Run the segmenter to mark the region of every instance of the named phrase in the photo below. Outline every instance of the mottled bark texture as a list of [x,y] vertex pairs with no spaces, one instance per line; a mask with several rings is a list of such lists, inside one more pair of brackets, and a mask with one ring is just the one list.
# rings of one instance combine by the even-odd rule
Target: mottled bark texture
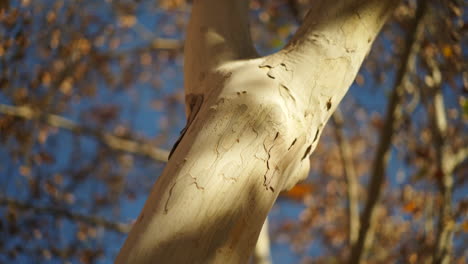
[[146,203],[117,258],[116,263],[247,263],[266,217],[281,190],[288,189],[307,176],[309,169],[309,157],[317,145],[324,126],[351,84],[374,39],[397,1],[391,0],[369,0],[317,1],[290,43],[281,51],[265,57],[258,57],[251,42],[248,24],[248,1],[216,0],[195,0],[187,33],[185,52],[185,87],[188,124],[163,173],[156,182]]

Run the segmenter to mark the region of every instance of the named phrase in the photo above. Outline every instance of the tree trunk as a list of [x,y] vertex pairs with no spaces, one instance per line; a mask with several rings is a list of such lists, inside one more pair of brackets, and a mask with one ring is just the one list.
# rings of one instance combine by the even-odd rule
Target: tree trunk
[[324,126],[351,84],[375,37],[396,1],[390,0],[317,1],[291,42],[282,51],[266,57],[257,57],[251,41],[248,25],[248,1],[216,0],[195,0],[187,35],[185,55],[185,89],[188,121],[164,171],[155,184],[147,201],[118,256],[115,263],[246,263],[252,252],[266,216],[281,190],[288,189],[307,176],[309,169],[309,156],[315,148]]

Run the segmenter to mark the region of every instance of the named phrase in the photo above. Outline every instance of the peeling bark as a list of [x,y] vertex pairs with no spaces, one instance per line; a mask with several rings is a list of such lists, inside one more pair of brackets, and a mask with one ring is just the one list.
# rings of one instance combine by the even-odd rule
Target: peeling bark
[[[262,226],[269,211],[280,191],[288,189],[307,176],[309,169],[309,157],[317,145],[324,126],[351,84],[374,39],[396,2],[392,0],[378,1],[347,0],[338,2],[320,1],[311,11],[289,45],[278,53],[265,57],[257,57],[250,39],[247,19],[248,15],[247,1],[216,0],[197,0],[194,4],[186,41],[185,86],[188,124],[164,171],[155,184],[141,214],[129,235],[117,258],[117,263],[246,263],[251,255]],[[195,109],[189,95],[203,95],[203,102]]]

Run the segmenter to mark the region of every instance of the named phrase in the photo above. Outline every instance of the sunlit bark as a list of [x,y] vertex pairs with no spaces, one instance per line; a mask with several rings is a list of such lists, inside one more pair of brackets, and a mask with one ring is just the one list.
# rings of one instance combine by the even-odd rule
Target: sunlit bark
[[378,32],[397,1],[390,0],[318,1],[310,11],[290,43],[282,51],[266,57],[257,57],[250,39],[247,19],[248,15],[247,1],[216,0],[195,0],[188,29],[185,54],[185,89],[188,121],[163,173],[157,181],[143,209],[119,254],[115,263],[246,263],[252,252],[264,221],[280,191],[290,188],[308,174],[310,155],[316,147],[324,126],[353,81],[360,66]]

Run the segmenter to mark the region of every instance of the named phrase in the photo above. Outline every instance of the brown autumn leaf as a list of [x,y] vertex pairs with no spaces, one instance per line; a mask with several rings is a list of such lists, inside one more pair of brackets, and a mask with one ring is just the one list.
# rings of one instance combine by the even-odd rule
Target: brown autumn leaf
[[356,77],[356,81],[355,79],[356,83],[360,86],[363,86],[365,83],[365,79],[363,75],[362,74],[358,74]]
[[27,177],[31,175],[31,168],[27,166],[20,166],[19,170],[20,174]]
[[294,200],[300,201],[306,196],[309,194],[311,194],[314,188],[313,188],[312,184],[308,183],[302,183],[295,185],[291,190],[282,193],[281,196]]
[[403,206],[403,211],[410,214],[414,213],[418,210],[418,206],[417,205],[414,201],[411,201],[407,203]]
[[461,228],[464,233],[468,233],[468,220],[465,220],[462,224],[462,228]]
[[55,157],[50,154],[44,151],[41,151],[34,156],[34,160],[39,164],[51,164],[55,162]]

